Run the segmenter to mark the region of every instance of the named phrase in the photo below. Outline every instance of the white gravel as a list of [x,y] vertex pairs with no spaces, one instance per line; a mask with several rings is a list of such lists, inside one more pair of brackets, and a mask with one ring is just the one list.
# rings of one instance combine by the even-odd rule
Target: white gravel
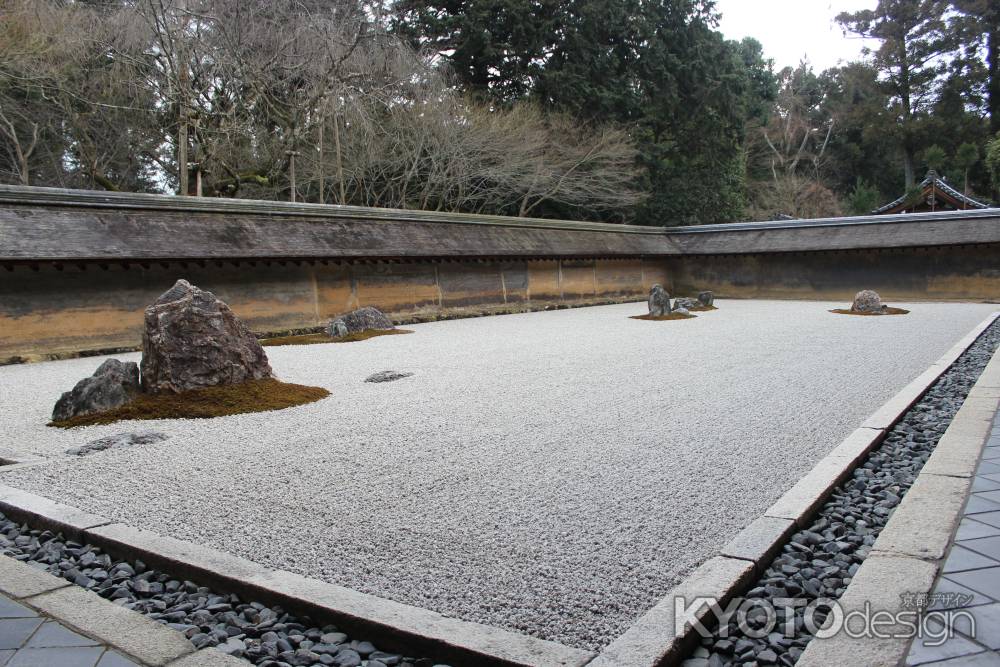
[[[983,304],[915,304],[907,317],[860,318],[829,314],[838,304],[811,302],[721,301],[721,309],[687,321],[652,322],[627,319],[645,306],[632,304],[413,325],[417,333],[354,343],[268,349],[273,368],[285,380],[328,387],[334,395],[318,403],[289,410],[211,420],[145,422],[63,431],[43,426],[57,397],[104,360],[95,358],[0,368],[0,447],[54,457],[51,463],[0,474],[0,480],[132,524],[392,599],[586,648],[605,645],[764,509],[867,416],[997,307]],[[153,428],[171,437],[156,445],[98,452],[83,458],[59,458],[63,451],[106,435]],[[415,376],[384,384],[364,383],[366,376],[388,369],[413,372]]]

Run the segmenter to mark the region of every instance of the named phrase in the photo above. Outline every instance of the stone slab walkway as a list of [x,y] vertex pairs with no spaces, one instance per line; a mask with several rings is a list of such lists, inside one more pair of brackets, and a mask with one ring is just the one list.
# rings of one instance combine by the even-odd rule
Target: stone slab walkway
[[952,612],[963,611],[968,613],[951,615],[955,632],[943,642],[927,637],[913,641],[905,664],[912,666],[925,665],[932,667],[1000,667],[1000,411],[998,411],[972,486],[962,519],[935,588],[930,607],[931,611]]
[[97,640],[75,632],[60,622],[0,594],[0,667],[137,667],[141,664],[127,658]]

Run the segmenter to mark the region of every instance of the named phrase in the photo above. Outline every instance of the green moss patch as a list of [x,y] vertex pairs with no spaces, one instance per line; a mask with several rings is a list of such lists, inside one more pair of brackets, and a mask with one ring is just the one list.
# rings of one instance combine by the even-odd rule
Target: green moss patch
[[630,319],[657,321],[684,320],[689,319],[693,319],[697,316],[689,314],[685,315],[680,313],[672,312],[670,314],[662,316],[653,316],[648,314],[637,316],[631,316]]
[[380,336],[389,335],[410,334],[414,331],[402,329],[382,330],[369,329],[364,331],[350,334],[338,338],[334,338],[324,333],[306,334],[265,339],[260,341],[262,346],[313,345],[311,344],[357,342]]
[[900,308],[887,307],[883,312],[867,312],[853,311],[849,309],[835,309],[828,311],[837,314],[860,316],[869,316],[898,315],[908,314],[911,311]]
[[712,306],[700,306],[687,309],[691,312],[706,312],[718,310],[718,307]]
[[329,396],[330,392],[322,388],[281,382],[271,377],[239,384],[204,388],[181,393],[141,394],[133,401],[116,409],[88,415],[82,415],[48,424],[60,428],[113,423],[125,420],[179,419],[197,419],[256,412],[272,411],[314,402]]

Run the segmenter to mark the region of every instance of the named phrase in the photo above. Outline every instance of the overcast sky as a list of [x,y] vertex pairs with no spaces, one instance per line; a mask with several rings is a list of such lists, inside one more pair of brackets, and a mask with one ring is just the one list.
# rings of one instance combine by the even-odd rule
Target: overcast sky
[[766,56],[774,60],[776,71],[787,65],[797,65],[800,60],[807,58],[817,72],[837,64],[858,59],[864,43],[861,39],[844,35],[834,19],[839,12],[875,8],[877,0],[716,0],[716,5],[722,16],[720,29],[727,38],[738,40],[749,35],[761,42]]

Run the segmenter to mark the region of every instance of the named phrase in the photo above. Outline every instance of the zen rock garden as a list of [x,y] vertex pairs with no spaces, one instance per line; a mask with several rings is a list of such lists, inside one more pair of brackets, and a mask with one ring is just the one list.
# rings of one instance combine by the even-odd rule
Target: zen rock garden
[[[828,302],[720,300],[709,289],[670,294],[662,283],[651,288],[641,320],[692,320],[691,325],[631,325],[636,303],[415,324],[418,335],[404,337],[384,313],[369,307],[334,317],[321,331],[260,340],[227,304],[210,292],[180,280],[145,309],[141,355],[50,362],[37,393],[58,399],[50,429],[43,425],[36,398],[5,394],[0,405],[20,432],[49,462],[9,471],[1,482],[74,507],[322,582],[455,619],[594,653],[610,645],[716,550],[802,477],[879,404],[921,372],[992,309],[986,304],[923,304],[909,317],[831,322]],[[263,667],[434,667],[440,661],[394,647],[379,632],[353,630],[331,618],[311,619],[266,601],[239,595],[1,516],[0,549],[135,612],[167,624],[200,648],[213,648]],[[847,479],[835,502],[790,542],[747,591],[749,597],[841,595],[979,370],[1000,339],[997,324],[890,435],[862,470]],[[791,664],[810,641],[806,632],[777,642],[730,633],[704,639],[687,658],[695,665]],[[666,349],[694,372],[675,372],[668,384],[648,370],[651,351]],[[876,293],[861,292],[853,310],[878,314],[893,312]],[[870,374],[837,375],[845,357],[870,359]],[[32,365],[0,368],[8,387],[24,381]],[[664,405],[693,416],[683,423],[660,423]],[[703,406],[722,401],[732,409],[706,416]],[[794,356],[796,364],[775,364],[776,354]],[[739,348],[738,368],[725,352]],[[135,423],[159,418],[150,430]]]
[[661,284],[652,285],[647,302],[648,308],[648,315],[634,317],[634,319],[660,320],[683,319],[693,318],[692,311],[706,311],[715,310],[713,291],[701,291],[696,298],[682,297],[675,299],[672,306],[670,296]]
[[[286,408],[322,399],[330,393],[324,389],[284,383],[276,379],[260,341],[222,300],[182,279],[145,309],[141,363],[124,362],[111,358],[101,364],[92,376],[83,379],[58,399],[52,414],[52,425],[75,426],[129,419],[207,417]],[[367,306],[331,320],[324,334],[309,336],[310,342],[328,342],[351,337],[400,332],[383,312]],[[151,441],[147,436],[125,434],[69,451],[81,455],[107,448]],[[366,382],[390,382],[413,374],[387,371],[367,377]]]

